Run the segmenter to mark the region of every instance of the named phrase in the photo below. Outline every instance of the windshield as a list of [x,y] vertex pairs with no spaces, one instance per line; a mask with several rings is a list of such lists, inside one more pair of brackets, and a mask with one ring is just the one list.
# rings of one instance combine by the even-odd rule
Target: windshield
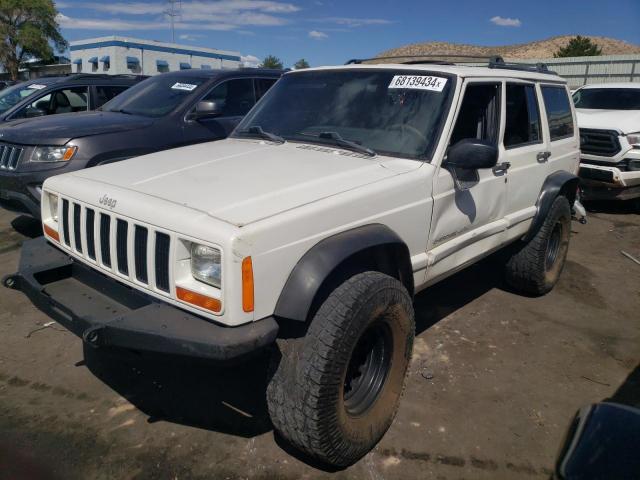
[[47,85],[35,82],[37,83],[23,84],[15,85],[0,92],[0,113],[3,113],[10,109],[26,98],[47,87]]
[[205,78],[166,76],[160,75],[140,82],[103,105],[100,110],[152,117],[161,117],[170,113],[198,88],[206,82]]
[[640,88],[589,88],[579,90],[573,94],[573,98],[576,108],[585,109],[625,110],[640,110]]
[[422,159],[430,155],[438,139],[440,127],[448,109],[450,92],[454,91],[451,77],[422,71],[361,70],[314,71],[284,75],[237,127],[232,136],[237,138],[256,136],[256,127],[260,127],[262,131],[276,135],[285,140],[336,146],[366,153],[365,149],[385,155]]

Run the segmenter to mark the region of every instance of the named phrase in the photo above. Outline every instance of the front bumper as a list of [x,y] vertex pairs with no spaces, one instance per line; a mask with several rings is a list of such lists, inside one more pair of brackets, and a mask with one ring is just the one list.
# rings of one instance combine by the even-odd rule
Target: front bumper
[[583,160],[580,165],[580,170],[579,172],[582,196],[586,200],[601,200],[612,199],[625,200],[640,197],[640,171],[629,171],[613,165],[594,164]]
[[0,171],[0,207],[8,210],[27,214],[40,219],[40,206],[41,186],[43,182],[49,175],[45,176],[41,175],[42,172],[23,174],[18,173],[14,171]]
[[[85,162],[74,159],[69,162],[57,162],[36,170],[27,168],[19,164],[17,170],[10,170],[0,169],[0,207],[8,210],[30,215],[40,220],[41,189],[45,180],[52,176],[70,172],[82,168]],[[25,156],[30,153],[28,150]]]
[[91,345],[97,347],[119,347],[128,349],[205,358],[223,361],[241,358],[273,343],[278,331],[278,323],[271,317],[237,327],[224,327],[165,303],[124,285],[76,261],[51,245],[43,237],[24,242],[18,272],[4,279],[5,286],[22,291],[38,308]]

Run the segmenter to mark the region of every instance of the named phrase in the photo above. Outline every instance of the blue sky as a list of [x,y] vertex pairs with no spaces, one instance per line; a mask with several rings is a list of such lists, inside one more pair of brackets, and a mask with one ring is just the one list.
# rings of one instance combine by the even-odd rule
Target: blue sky
[[[269,54],[277,55],[288,67],[303,56],[313,65],[340,64],[352,57],[367,57],[389,48],[422,41],[442,41],[483,45],[498,45],[527,42],[565,34],[583,34],[609,36],[640,45],[640,0],[540,0],[536,2],[507,0],[462,1],[454,0],[422,1],[350,0],[182,0],[174,37],[177,43],[239,51],[242,55],[262,58]],[[171,34],[168,17],[162,13],[168,9],[168,3],[161,0],[114,1],[110,2],[63,0],[56,3],[64,36],[69,40],[111,35],[127,36],[171,42]]]

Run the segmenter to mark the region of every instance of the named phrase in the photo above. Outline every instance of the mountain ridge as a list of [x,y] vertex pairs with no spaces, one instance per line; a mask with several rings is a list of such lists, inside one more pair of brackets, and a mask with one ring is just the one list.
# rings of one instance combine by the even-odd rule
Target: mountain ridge
[[[486,46],[466,44],[460,44],[438,41],[421,42],[402,46],[386,50],[376,56],[393,56],[397,55],[408,56],[436,54],[463,55],[477,55],[481,56],[500,55],[507,58],[516,59],[551,58],[556,51],[567,44],[569,40],[577,35],[561,35],[526,43],[495,46]],[[582,35],[597,43],[602,50],[602,55],[640,54],[640,46],[621,40],[600,36]]]

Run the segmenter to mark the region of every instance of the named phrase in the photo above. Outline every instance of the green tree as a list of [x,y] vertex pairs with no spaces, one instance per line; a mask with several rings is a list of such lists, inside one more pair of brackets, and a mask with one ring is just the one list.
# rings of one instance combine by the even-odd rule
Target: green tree
[[17,80],[19,68],[27,59],[38,58],[49,61],[53,55],[53,47],[60,52],[65,51],[68,42],[61,35],[56,18],[58,13],[52,0],[0,0],[0,62],[13,79]]
[[578,35],[570,40],[566,46],[562,47],[554,53],[554,57],[558,58],[567,57],[592,56],[598,56],[602,54],[602,49],[594,42],[589,38]]
[[299,60],[294,64],[294,67],[296,70],[301,69],[309,68],[310,66],[308,62],[303,58]]
[[282,61],[278,58],[272,55],[267,55],[260,66],[263,68],[276,69],[282,69],[283,65]]

